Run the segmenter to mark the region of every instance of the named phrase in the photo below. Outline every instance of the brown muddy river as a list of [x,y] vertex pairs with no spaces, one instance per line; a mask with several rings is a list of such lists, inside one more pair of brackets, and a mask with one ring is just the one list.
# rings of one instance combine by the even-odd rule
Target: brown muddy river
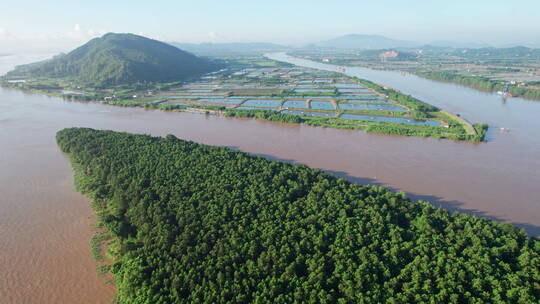
[[[359,183],[375,184],[407,192],[413,197],[427,200],[446,209],[462,211],[518,224],[532,234],[540,235],[540,210],[537,189],[540,184],[540,120],[536,117],[540,112],[540,103],[515,99],[504,104],[490,96],[465,100],[483,93],[447,84],[433,83],[444,90],[437,104],[449,102],[447,109],[457,108],[469,119],[511,128],[511,132],[504,133],[492,128],[489,143],[475,144],[442,140],[373,135],[358,131],[349,131],[182,113],[174,113],[69,102],[59,99],[0,88],[0,274],[0,303],[109,303],[115,291],[98,277],[95,263],[90,256],[89,239],[92,233],[92,213],[87,199],[74,191],[69,163],[56,146],[54,134],[65,127],[87,127],[161,135],[172,133],[178,137],[207,144],[226,146],[277,159],[300,163],[325,170]],[[449,98],[456,95],[461,98],[455,103],[450,103]]]

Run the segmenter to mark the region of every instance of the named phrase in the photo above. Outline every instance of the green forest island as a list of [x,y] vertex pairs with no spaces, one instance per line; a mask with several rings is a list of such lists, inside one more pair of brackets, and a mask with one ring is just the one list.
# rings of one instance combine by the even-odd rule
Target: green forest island
[[463,214],[452,214],[423,202],[412,202],[402,193],[393,193],[381,187],[356,185],[308,167],[273,161],[221,147],[213,147],[182,140],[170,135],[163,138],[81,128],[60,130],[56,141],[72,162],[77,189],[91,198],[105,236],[99,239],[108,243],[109,268],[118,289],[117,303],[461,303],[538,303],[540,299],[540,242],[514,226]]

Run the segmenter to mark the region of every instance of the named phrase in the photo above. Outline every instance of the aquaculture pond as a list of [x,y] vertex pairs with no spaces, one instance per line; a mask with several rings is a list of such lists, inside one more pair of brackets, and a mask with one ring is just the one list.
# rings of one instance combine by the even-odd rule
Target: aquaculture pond
[[379,122],[396,123],[414,125],[434,126],[437,127],[441,125],[438,121],[428,120],[425,121],[405,118],[392,117],[376,116],[359,115],[353,114],[342,114],[339,118],[348,119],[358,120],[373,121]]
[[233,90],[240,89],[252,89],[255,87],[250,87],[242,85],[234,85],[226,84],[228,85],[224,85],[220,88],[223,89]]
[[187,92],[186,96],[220,96],[222,97],[225,96],[225,93],[207,92]]
[[189,95],[156,95],[155,97],[167,98],[172,99],[170,98],[177,99],[195,99],[199,98],[197,96]]
[[205,98],[203,99],[199,99],[199,101],[204,102],[216,103],[231,104],[239,104],[245,99],[239,98]]
[[263,107],[245,106],[240,106],[235,108],[235,109],[242,110],[271,110],[275,111],[277,109],[273,107]]
[[308,103],[304,100],[288,100],[284,102],[283,107],[286,108],[305,108],[307,107],[306,103]]
[[402,112],[407,111],[407,109],[403,107],[396,105],[384,105],[372,104],[368,104],[366,105],[368,110],[390,111]]
[[61,90],[61,93],[65,95],[85,95],[85,93],[84,92],[80,92],[68,90]]
[[329,89],[311,88],[297,88],[293,90],[296,92],[330,92],[334,92],[334,90],[333,89]]
[[365,88],[341,88],[337,90],[341,93],[354,93],[369,92],[372,90]]
[[[306,99],[310,99],[312,100],[316,99],[333,100],[337,98],[337,96],[329,96],[319,95],[317,96],[307,96],[303,97]],[[298,96],[296,97],[297,99],[298,97]],[[295,98],[294,97],[290,97],[293,98]]]
[[374,94],[342,94],[338,97],[341,99],[353,99],[372,100],[382,100],[386,99],[382,96]]
[[298,115],[302,116],[306,116],[325,117],[335,117],[336,115],[335,113],[331,112],[332,113],[324,112],[320,112],[302,111],[284,110],[280,113],[287,114]]
[[250,99],[254,99],[261,98],[267,99],[271,99],[274,97],[267,95],[244,95],[231,95],[233,96],[229,96],[229,98]]
[[290,84],[293,85],[297,88],[315,88],[319,87],[319,85],[315,83],[310,82],[308,83],[295,82]]
[[380,99],[345,99],[343,100],[347,103],[354,104],[364,104],[368,103],[377,104],[391,104],[392,102],[388,100]]
[[312,109],[323,110],[334,110],[334,107],[332,103],[331,102],[323,101],[311,101],[311,107]]
[[353,103],[349,104],[345,103],[340,103],[339,106],[340,109],[347,110],[367,110],[366,104],[364,103]]
[[194,104],[188,101],[172,100],[173,101],[168,101],[162,102],[159,104],[166,105],[181,105],[190,106]]
[[242,106],[261,107],[275,108],[279,106],[281,104],[281,100],[273,99],[250,99],[245,101],[242,105]]
[[334,86],[339,89],[344,88],[364,88],[364,86],[359,84],[353,83],[335,83]]

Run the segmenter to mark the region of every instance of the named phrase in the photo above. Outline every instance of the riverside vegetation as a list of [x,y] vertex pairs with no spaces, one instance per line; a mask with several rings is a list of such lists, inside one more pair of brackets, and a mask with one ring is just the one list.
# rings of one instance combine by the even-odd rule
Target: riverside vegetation
[[[454,71],[449,71],[434,70],[430,71],[420,71],[415,74],[430,79],[451,82],[481,90],[488,91],[500,91],[509,93],[514,96],[518,97],[522,97],[535,100],[540,100],[540,89],[532,89],[525,87],[521,87],[517,84],[509,85],[508,82],[500,80],[494,80],[481,76],[474,76],[462,75]],[[530,84],[538,86],[540,82]]]
[[57,143],[72,161],[77,189],[91,198],[100,223],[113,238],[109,243],[110,271],[116,280],[118,303],[447,303],[538,303],[540,299],[540,243],[512,225],[457,213],[452,214],[423,202],[412,202],[402,193],[393,193],[381,187],[356,185],[308,167],[278,162],[221,147],[212,147],[178,139],[170,134],[164,138],[72,127],[57,133]]
[[278,122],[293,123],[300,123],[312,126],[316,126],[340,129],[348,129],[357,130],[364,129],[368,132],[373,133],[408,136],[413,136],[465,140],[477,142],[482,141],[485,137],[488,127],[486,124],[474,124],[476,135],[469,135],[457,124],[447,128],[424,126],[420,126],[379,122],[351,120],[353,119],[303,116],[279,113],[273,111],[257,110],[236,110],[233,109],[225,111],[224,116],[229,117],[254,118]]

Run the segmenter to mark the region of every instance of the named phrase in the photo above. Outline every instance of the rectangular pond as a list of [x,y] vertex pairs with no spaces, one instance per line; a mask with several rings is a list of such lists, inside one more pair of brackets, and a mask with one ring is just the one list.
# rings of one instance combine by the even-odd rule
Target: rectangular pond
[[360,84],[354,83],[337,83],[333,85],[338,89],[343,88],[364,88],[364,86]]
[[286,108],[307,108],[307,102],[304,100],[288,100],[284,102],[283,107]]
[[187,94],[185,95],[198,96],[225,96],[225,94],[223,93],[204,92],[203,92],[191,92],[191,94]]
[[382,100],[386,99],[382,96],[374,94],[343,94],[339,95],[340,100],[341,99],[353,99],[372,100]]
[[64,95],[86,95],[84,94],[86,93],[82,92],[67,90],[61,90],[61,93]]
[[352,88],[344,89],[342,88],[337,90],[341,93],[354,93],[369,92],[372,90],[365,88]]
[[314,91],[318,88],[317,86],[309,85],[297,85],[292,89],[300,89],[298,90],[308,89],[312,91]]
[[194,104],[190,102],[180,101],[174,100],[176,101],[166,101],[159,103],[164,105],[166,104],[169,105],[179,105],[190,106]]
[[334,110],[334,107],[332,103],[327,101],[311,101],[311,107],[312,109],[323,110]]
[[274,111],[277,109],[273,108],[267,107],[262,107],[244,106],[240,106],[235,108],[235,109],[242,110],[270,110]]
[[428,120],[425,121],[406,118],[393,117],[375,116],[362,115],[350,114],[342,114],[339,118],[358,120],[372,121],[379,122],[394,123],[414,125],[434,126],[437,127],[441,125],[438,121]]
[[166,98],[171,99],[195,99],[199,98],[197,96],[189,95],[156,95],[156,97]]
[[[304,97],[306,100],[309,99],[313,100],[318,99],[330,100],[334,100],[338,97],[334,96],[329,96],[320,95],[316,96],[308,96]],[[295,97],[290,97],[293,98]]]
[[336,116],[336,114],[332,112],[322,112],[302,111],[284,110],[280,113],[287,114],[297,115],[304,116],[308,116],[323,117],[327,117],[331,118]]
[[371,99],[345,99],[347,103],[356,104],[364,104],[368,103],[373,104],[391,104],[392,102],[388,100]]
[[339,106],[340,109],[347,110],[367,110],[367,104],[365,103],[354,103],[348,104],[344,103],[340,103]]
[[403,107],[396,105],[384,105],[372,104],[368,104],[366,105],[368,110],[387,111],[403,112],[407,111],[407,109]]
[[329,89],[311,88],[298,88],[294,89],[294,91],[299,93],[304,92],[334,92],[334,90],[333,89]]
[[247,99],[242,105],[242,106],[261,107],[275,108],[279,106],[281,104],[281,100],[275,99]]
[[245,99],[237,98],[202,98],[204,99],[199,99],[199,101],[204,102],[216,103],[229,104],[239,104]]

